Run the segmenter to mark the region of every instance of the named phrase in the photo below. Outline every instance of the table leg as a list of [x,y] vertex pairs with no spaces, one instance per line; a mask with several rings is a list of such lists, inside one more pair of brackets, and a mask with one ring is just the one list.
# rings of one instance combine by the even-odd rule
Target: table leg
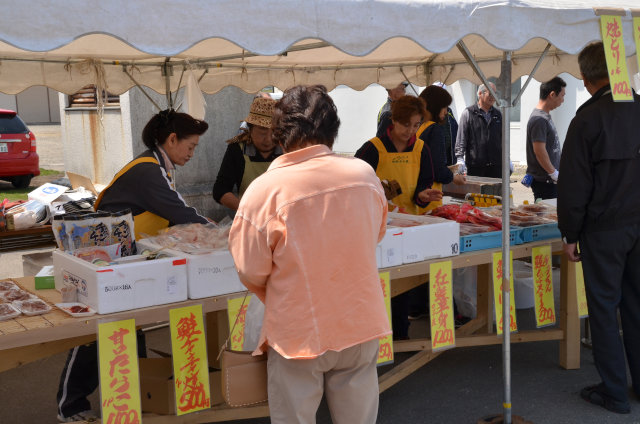
[[571,262],[567,259],[566,255],[562,255],[561,270],[560,320],[559,324],[564,333],[564,338],[560,341],[559,358],[559,362],[562,367],[566,369],[576,369],[580,368],[580,320],[578,314],[578,306],[576,284],[576,271],[577,263]]
[[209,367],[220,368],[220,362],[217,358],[219,350],[223,345],[229,335],[228,315],[226,310],[209,312],[205,315],[206,323],[207,343],[208,363]]
[[486,333],[493,333],[493,293],[491,281],[492,271],[490,264],[482,264],[477,266],[477,319],[483,320]]

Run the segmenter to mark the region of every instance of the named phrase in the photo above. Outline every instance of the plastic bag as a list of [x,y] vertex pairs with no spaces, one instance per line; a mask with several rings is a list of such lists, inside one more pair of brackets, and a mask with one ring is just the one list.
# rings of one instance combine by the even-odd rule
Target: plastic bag
[[472,266],[453,270],[453,279],[452,290],[454,299],[459,313],[464,316],[470,318],[475,318],[477,315],[477,266]]
[[263,323],[264,313],[264,305],[256,295],[250,295],[245,320],[243,351],[254,351],[257,347]]

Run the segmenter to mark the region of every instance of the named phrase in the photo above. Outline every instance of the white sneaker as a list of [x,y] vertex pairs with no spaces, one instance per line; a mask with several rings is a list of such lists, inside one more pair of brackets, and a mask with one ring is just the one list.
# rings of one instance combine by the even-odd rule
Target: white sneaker
[[64,417],[58,413],[57,418],[60,423],[73,422],[96,422],[98,418],[97,415],[90,410],[86,410],[88,411],[83,411],[73,415],[69,417]]

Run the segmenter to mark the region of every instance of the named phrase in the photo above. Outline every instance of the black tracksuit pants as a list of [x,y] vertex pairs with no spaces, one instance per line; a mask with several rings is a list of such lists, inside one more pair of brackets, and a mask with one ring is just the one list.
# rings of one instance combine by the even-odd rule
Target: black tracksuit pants
[[[57,395],[58,413],[61,417],[67,418],[84,411],[91,410],[91,406],[87,397],[96,390],[99,384],[98,355],[96,341],[86,345],[78,346],[70,350],[61,376]],[[141,330],[137,330],[137,342],[138,356],[143,358],[146,357],[146,345],[144,335]]]
[[[604,384],[606,394],[614,400],[629,405],[625,355],[626,351],[634,392],[640,396],[640,224],[633,224],[620,229],[582,234],[579,243],[583,267],[595,364]],[[619,308],[623,334],[622,341],[619,333],[618,310]]]

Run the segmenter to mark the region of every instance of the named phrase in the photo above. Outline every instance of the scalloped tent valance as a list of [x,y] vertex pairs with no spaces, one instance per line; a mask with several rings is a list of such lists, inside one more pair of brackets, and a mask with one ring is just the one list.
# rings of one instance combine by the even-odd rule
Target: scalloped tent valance
[[422,86],[436,80],[450,83],[459,79],[480,81],[457,47],[462,40],[487,76],[498,76],[503,51],[513,51],[512,79],[530,73],[547,44],[552,45],[535,76],[544,80],[565,71],[578,76],[575,54],[588,42],[600,39],[599,19],[593,8],[624,9],[623,27],[627,55],[635,54],[629,9],[640,6],[633,0],[583,0],[556,2],[545,0],[439,0],[308,0],[219,0],[125,1],[71,0],[59,3],[42,0],[27,0],[15,4],[2,14],[0,29],[0,91],[13,94],[35,85],[46,85],[64,93],[71,93],[102,78],[111,93],[122,94],[137,82],[163,94],[167,88],[166,74],[172,91],[185,82],[181,72],[188,67],[195,69],[203,92],[214,93],[229,85],[237,86],[251,93],[271,84],[283,89],[296,84],[320,83],[332,88],[341,83],[359,90],[375,82],[391,87],[404,78]]

